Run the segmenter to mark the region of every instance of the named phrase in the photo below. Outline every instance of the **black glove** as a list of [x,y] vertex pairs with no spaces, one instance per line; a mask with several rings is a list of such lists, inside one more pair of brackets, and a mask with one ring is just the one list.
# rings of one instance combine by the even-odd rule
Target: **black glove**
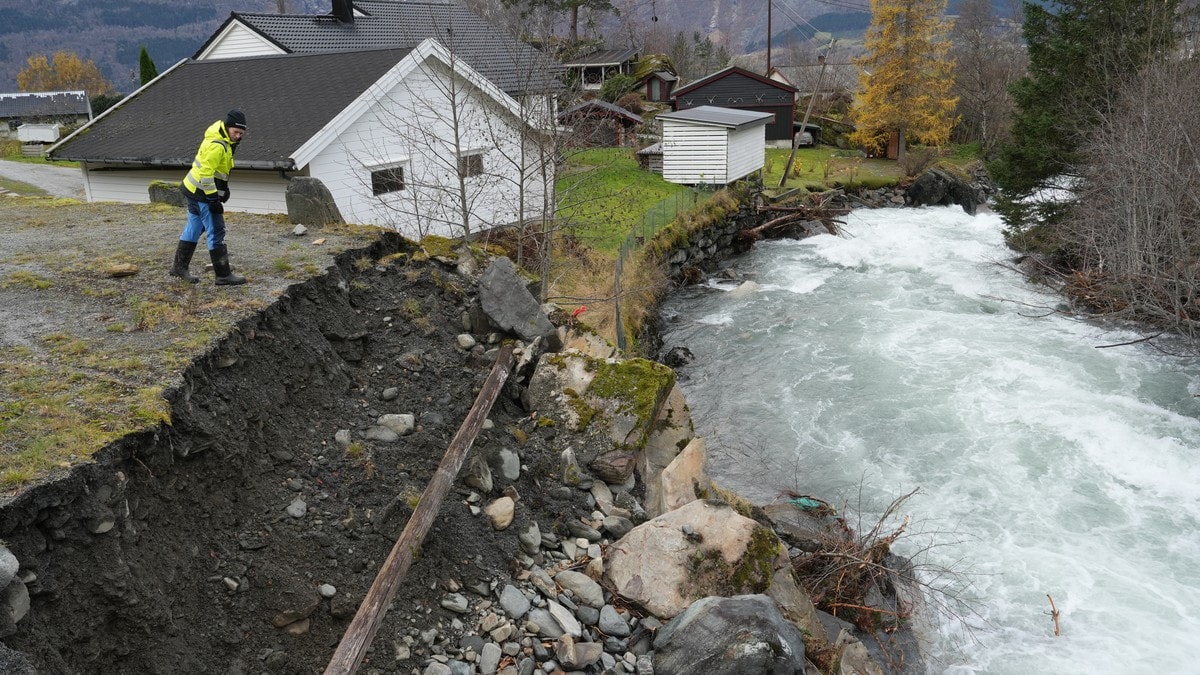
[[209,209],[212,214],[223,214],[224,210],[223,204],[220,202],[214,202],[209,204]]
[[217,189],[217,196],[220,202],[223,203],[228,201],[230,194],[229,187],[227,181],[216,179],[215,181]]

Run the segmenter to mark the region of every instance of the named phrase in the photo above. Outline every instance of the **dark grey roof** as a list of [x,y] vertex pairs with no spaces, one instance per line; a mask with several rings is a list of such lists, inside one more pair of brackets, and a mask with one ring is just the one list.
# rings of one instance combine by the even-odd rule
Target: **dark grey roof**
[[658,115],[656,119],[661,120],[665,119],[670,120],[693,122],[730,128],[741,128],[770,122],[774,117],[773,113],[760,112],[752,110],[724,108],[713,106],[699,106],[699,107]]
[[52,150],[52,159],[103,161],[156,166],[190,166],[205,129],[232,108],[240,108],[247,117],[248,131],[237,152],[234,164],[245,168],[291,168],[291,155],[408,53],[409,48],[361,51],[287,55],[204,61],[186,61],[137,94],[131,96],[76,135]]
[[625,63],[638,55],[638,49],[610,49],[595,51],[585,55],[573,58],[563,64],[568,67],[614,65]]
[[[427,38],[434,38],[511,96],[559,89],[558,76],[563,68],[531,46],[515,39],[457,3],[399,2],[388,0],[354,0],[354,7],[367,15],[358,15],[352,23],[344,23],[330,15],[304,15],[233,13],[230,20],[238,20],[290,53],[309,53],[394,47],[411,49]],[[207,43],[197,52],[197,56],[207,48]]]
[[675,74],[668,71],[655,71],[651,74],[665,81],[669,82],[678,81],[679,78]]
[[88,115],[90,110],[88,98],[84,91],[60,91],[56,92],[0,93],[0,118],[36,117],[66,115]]
[[634,123],[641,123],[643,118],[626,109],[611,103],[597,99],[593,99],[578,103],[562,111],[558,117],[560,121],[565,121],[572,117],[574,113],[592,109],[598,109],[601,113],[606,112],[620,117]]
[[663,154],[662,144],[660,141],[641,149],[636,152],[637,155],[659,155]]

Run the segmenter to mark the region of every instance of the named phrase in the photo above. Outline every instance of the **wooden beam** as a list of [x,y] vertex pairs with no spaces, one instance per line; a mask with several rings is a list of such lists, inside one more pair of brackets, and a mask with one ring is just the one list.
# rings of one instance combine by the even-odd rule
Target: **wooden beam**
[[501,347],[496,361],[473,405],[450,444],[435,474],[428,484],[405,528],[395,543],[337,648],[325,671],[325,675],[350,675],[357,671],[386,614],[387,610],[436,516],[440,506],[476,437],[509,375],[514,363],[513,345],[507,344]]

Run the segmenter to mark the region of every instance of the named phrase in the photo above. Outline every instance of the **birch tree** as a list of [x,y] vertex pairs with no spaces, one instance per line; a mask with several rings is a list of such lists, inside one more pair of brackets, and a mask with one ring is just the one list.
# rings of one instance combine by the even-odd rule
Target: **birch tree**
[[951,93],[953,61],[949,57],[950,41],[946,39],[949,26],[942,16],[946,4],[945,0],[871,0],[872,23],[864,39],[865,55],[855,60],[862,69],[860,79],[861,92],[856,98],[850,113],[857,129],[851,137],[852,141],[872,150],[885,149],[889,138],[894,132],[899,134],[899,161],[904,162],[906,155],[906,140],[910,136],[927,145],[940,145],[947,142],[955,120],[953,112],[956,101]]

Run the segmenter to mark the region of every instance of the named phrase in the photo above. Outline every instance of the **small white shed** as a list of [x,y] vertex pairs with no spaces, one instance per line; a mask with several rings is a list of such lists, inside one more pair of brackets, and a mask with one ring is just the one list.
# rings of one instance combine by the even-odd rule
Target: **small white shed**
[[50,124],[33,124],[27,123],[17,127],[17,139],[24,143],[36,142],[49,143],[55,142],[60,139],[62,125],[56,123]]
[[701,106],[695,108],[659,115],[657,119],[662,125],[662,158],[663,176],[666,181],[679,184],[727,185],[762,168],[765,160],[765,126],[775,118],[772,113],[712,106]]

